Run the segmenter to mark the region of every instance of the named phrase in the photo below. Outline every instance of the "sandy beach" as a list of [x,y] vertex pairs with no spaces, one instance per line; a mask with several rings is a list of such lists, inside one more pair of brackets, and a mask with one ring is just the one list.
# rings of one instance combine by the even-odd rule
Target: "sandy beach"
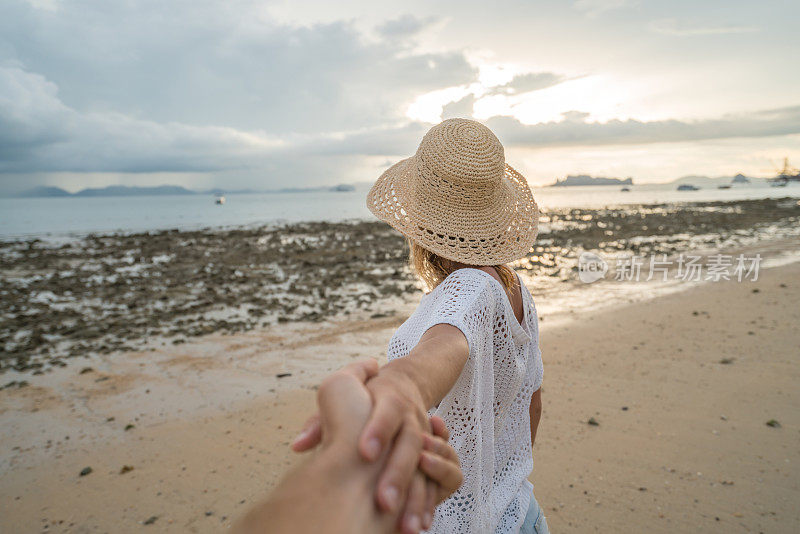
[[[799,345],[800,262],[763,270],[757,281],[708,283],[648,300],[589,312],[565,321],[542,324],[544,414],[537,439],[533,481],[553,532],[796,532],[800,527],[800,451],[797,446],[800,429]],[[0,529],[5,532],[202,532],[218,532],[263,494],[298,457],[289,453],[288,444],[314,404],[314,386],[325,373],[359,357],[382,358],[389,336],[415,303],[412,296],[396,304],[397,316],[286,324],[231,335],[213,334],[151,352],[126,352],[124,358],[103,355],[84,365],[70,365],[38,377],[35,384],[1,390]]]

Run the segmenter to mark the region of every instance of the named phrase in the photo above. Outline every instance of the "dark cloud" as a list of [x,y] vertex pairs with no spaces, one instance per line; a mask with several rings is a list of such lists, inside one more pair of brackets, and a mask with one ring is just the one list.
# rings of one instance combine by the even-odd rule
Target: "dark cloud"
[[383,38],[392,40],[401,39],[407,39],[414,36],[437,20],[432,17],[424,18],[420,18],[407,14],[394,19],[390,20],[378,26],[376,30]]
[[[461,53],[415,53],[408,50],[418,32],[433,21],[406,16],[387,22],[378,29],[379,39],[368,39],[348,21],[297,27],[276,24],[263,15],[261,4],[244,0],[214,3],[187,1],[106,2],[102,0],[61,1],[55,10],[42,10],[18,0],[0,3],[0,173],[53,172],[261,172],[272,182],[312,183],[343,170],[348,153],[372,153],[379,144],[411,139],[402,125],[392,134],[380,134],[388,125],[405,124],[404,109],[419,93],[474,81],[477,73]],[[327,163],[299,153],[302,148],[339,159]],[[348,137],[352,151],[330,141]]]
[[573,4],[574,8],[585,13],[587,16],[594,17],[606,12],[634,6],[638,4],[638,0],[575,0]]
[[[800,105],[691,122],[674,120],[657,121],[615,120],[602,123],[588,121],[589,113],[577,111],[566,112],[562,121],[529,125],[523,124],[513,117],[498,116],[482,121],[493,130],[506,146],[533,148],[542,147],[663,143],[744,137],[765,137],[800,133]],[[413,153],[420,139],[432,125],[423,123],[411,123],[402,127],[366,132],[323,143],[316,142],[302,149],[314,153],[377,155],[405,155]],[[467,96],[459,105],[469,101]]]
[[470,93],[461,99],[447,104],[443,106],[442,115],[442,119],[455,118],[471,118],[474,110],[474,104],[476,99],[474,95]]
[[473,81],[476,73],[461,53],[417,54],[407,52],[414,33],[430,22],[407,16],[385,24],[381,32],[405,38],[368,41],[349,21],[302,27],[279,25],[264,16],[260,3],[243,0],[221,2],[171,1],[109,2],[105,0],[59,1],[57,11],[39,10],[20,0],[9,0],[0,4],[0,60],[13,60],[55,84],[64,104],[80,112],[111,110],[148,120],[199,125],[215,125],[280,134],[343,131],[387,124],[401,117],[402,106],[420,93]]
[[752,33],[759,31],[758,27],[746,25],[741,25],[721,24],[717,22],[713,24],[701,24],[691,23],[670,18],[657,20],[649,24],[649,29],[656,33],[665,35],[682,37],[691,36],[701,36]]
[[543,89],[554,86],[566,80],[566,77],[554,73],[546,72],[541,72],[537,73],[528,73],[517,75],[508,83],[493,88],[492,92],[498,94],[519,94]]
[[26,71],[18,66],[0,66],[0,172],[52,171],[105,172],[209,171],[242,167],[254,164],[254,156],[264,157],[285,145],[279,139],[262,134],[250,134],[226,127],[189,125],[178,123],[158,123],[111,111],[80,113],[60,102],[55,85],[40,75]]
[[614,120],[602,123],[585,121],[588,115],[577,111],[568,112],[564,121],[525,125],[512,117],[492,117],[485,122],[507,145],[532,146],[567,146],[592,145],[642,144],[742,137],[762,137],[800,133],[800,106],[789,107],[725,116],[720,118],[694,121],[664,120],[660,121]]

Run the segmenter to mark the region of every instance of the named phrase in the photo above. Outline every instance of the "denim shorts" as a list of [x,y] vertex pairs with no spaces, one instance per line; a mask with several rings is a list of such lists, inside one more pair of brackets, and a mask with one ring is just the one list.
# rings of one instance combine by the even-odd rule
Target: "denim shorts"
[[531,496],[529,507],[525,518],[520,530],[520,534],[549,534],[549,530],[545,516],[539,504],[533,495]]

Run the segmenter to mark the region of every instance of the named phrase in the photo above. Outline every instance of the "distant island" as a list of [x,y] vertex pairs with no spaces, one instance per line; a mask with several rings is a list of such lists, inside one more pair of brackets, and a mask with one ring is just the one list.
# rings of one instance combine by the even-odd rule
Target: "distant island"
[[[730,185],[734,186],[755,183],[760,183],[765,180],[761,178],[748,177],[740,173],[733,176],[725,176],[711,177],[700,175],[686,175],[663,184],[678,185],[692,185],[696,187],[716,187]],[[568,175],[564,180],[558,180],[548,187],[581,186],[632,186],[634,181],[630,177],[625,179],[601,177],[595,177],[588,175]]]
[[220,188],[216,188],[205,190],[191,190],[181,186],[167,185],[148,187],[114,185],[101,188],[88,188],[72,193],[62,188],[53,186],[41,186],[26,190],[12,196],[20,198],[56,198],[117,197],[152,196],[195,195],[253,194],[282,193],[334,192],[348,192],[356,190],[354,184],[339,184],[334,186],[322,186],[302,188],[287,188],[268,190],[243,189],[235,190],[224,190]]
[[180,186],[171,186],[167,185],[152,187],[135,187],[114,185],[101,188],[86,188],[74,193],[69,192],[61,188],[52,186],[42,186],[33,188],[16,195],[18,197],[33,197],[37,198],[50,197],[114,197],[137,196],[193,195],[199,193]]
[[606,185],[612,186],[617,185],[633,185],[633,180],[629,177],[625,179],[600,177],[594,177],[587,175],[569,175],[563,180],[558,180],[550,187],[577,186]]
[[691,175],[683,176],[669,183],[679,185],[685,185],[683,184],[705,187],[717,187],[721,185],[731,185],[755,183],[761,183],[765,180],[761,178],[748,177],[740,173],[733,176],[726,176],[710,177],[702,175]]

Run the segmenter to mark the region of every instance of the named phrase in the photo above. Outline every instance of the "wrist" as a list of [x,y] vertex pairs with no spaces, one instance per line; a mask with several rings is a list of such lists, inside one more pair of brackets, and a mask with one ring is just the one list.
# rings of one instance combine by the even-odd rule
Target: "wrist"
[[356,525],[367,525],[381,515],[377,510],[374,499],[375,488],[384,462],[367,463],[358,454],[356,446],[348,441],[336,439],[324,447],[320,447],[310,466],[313,471],[318,474],[318,480],[327,481],[326,485],[315,488],[334,512],[328,517],[317,531],[340,533],[352,532]]
[[432,403],[421,384],[422,381],[416,377],[414,371],[409,366],[403,365],[402,359],[391,362],[379,370],[379,374],[367,383],[367,388],[371,389],[379,386],[385,384],[389,385],[396,394],[406,403],[411,405],[424,412],[432,405]]

